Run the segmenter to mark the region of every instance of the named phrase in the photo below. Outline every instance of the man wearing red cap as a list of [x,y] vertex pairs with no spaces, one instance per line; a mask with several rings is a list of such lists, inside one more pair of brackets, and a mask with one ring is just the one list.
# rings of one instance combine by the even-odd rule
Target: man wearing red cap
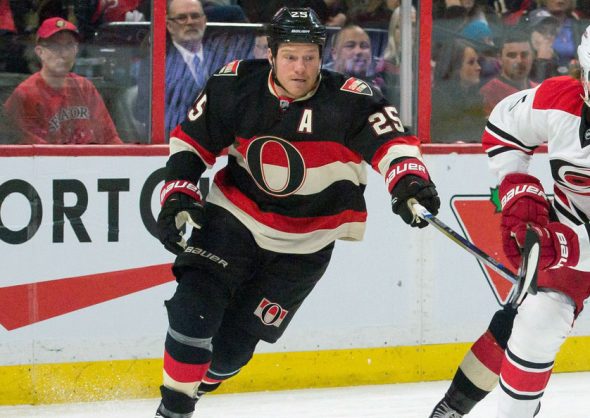
[[21,144],[122,144],[107,109],[99,93],[91,81],[70,71],[74,65],[78,49],[79,36],[77,27],[69,21],[56,17],[47,19],[38,28],[35,52],[41,62],[41,70],[34,74],[19,85],[5,103],[6,114],[13,119],[14,123],[21,133]]

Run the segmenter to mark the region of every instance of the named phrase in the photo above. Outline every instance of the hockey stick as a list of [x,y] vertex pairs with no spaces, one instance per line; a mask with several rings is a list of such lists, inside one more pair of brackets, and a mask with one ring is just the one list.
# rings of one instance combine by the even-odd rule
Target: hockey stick
[[473,255],[479,260],[491,268],[514,285],[511,296],[508,302],[515,306],[520,304],[527,293],[533,294],[537,294],[537,269],[538,265],[540,244],[537,234],[531,229],[527,230],[522,260],[518,275],[514,273],[497,260],[487,254],[465,238],[434,216],[414,199],[409,199],[408,205],[414,214],[436,228],[461,247]]

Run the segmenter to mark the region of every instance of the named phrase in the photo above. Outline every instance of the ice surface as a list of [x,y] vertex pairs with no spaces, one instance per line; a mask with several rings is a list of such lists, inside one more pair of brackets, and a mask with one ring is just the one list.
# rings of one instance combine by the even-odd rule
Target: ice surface
[[[443,395],[449,383],[448,381],[422,383],[351,387],[328,389],[316,389],[224,395],[208,395],[199,402],[194,418],[426,418],[434,405]],[[159,399],[136,400],[37,406],[16,406],[0,407],[0,418],[153,418]],[[552,377],[542,403],[542,408],[538,418],[590,418],[590,373],[560,373]],[[493,418],[495,414],[495,391],[472,411],[468,418]]]

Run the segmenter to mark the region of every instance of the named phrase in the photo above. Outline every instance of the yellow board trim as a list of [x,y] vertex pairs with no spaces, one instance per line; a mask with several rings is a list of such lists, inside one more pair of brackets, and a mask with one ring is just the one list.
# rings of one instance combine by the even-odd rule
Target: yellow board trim
[[[272,353],[257,354],[240,374],[224,383],[216,393],[228,393],[379,384],[402,383],[451,379],[458,365],[472,343],[445,344],[364,349],[331,350],[306,352]],[[162,359],[141,359],[130,360],[86,362],[8,366],[0,366],[0,405],[61,403],[72,402],[158,397],[162,373]],[[590,371],[590,358],[586,355],[590,350],[590,337],[571,337],[566,341],[556,361],[555,372]]]

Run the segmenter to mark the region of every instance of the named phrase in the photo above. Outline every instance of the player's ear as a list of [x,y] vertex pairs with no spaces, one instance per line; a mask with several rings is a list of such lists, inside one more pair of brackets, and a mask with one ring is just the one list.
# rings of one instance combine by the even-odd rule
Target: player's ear
[[272,52],[270,48],[268,48],[267,53],[267,58],[268,60],[272,67],[273,62],[272,59],[273,57]]

